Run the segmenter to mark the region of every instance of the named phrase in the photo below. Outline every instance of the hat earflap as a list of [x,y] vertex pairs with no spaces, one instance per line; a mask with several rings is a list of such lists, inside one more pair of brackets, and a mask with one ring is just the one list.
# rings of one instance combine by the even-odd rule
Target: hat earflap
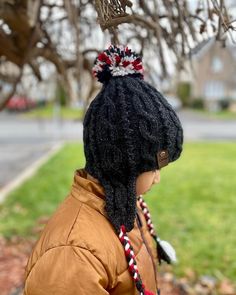
[[136,201],[135,176],[130,176],[125,182],[118,179],[118,177],[110,180],[104,178],[100,180],[105,190],[106,203],[105,207],[108,217],[110,221],[114,227],[117,233],[119,233],[121,225],[125,226],[127,232],[133,230],[136,213]]

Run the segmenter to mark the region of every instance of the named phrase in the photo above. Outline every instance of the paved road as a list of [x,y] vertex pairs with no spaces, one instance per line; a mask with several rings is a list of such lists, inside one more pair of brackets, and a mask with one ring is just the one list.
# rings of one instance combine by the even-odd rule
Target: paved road
[[200,141],[198,140],[207,141],[236,141],[236,114],[235,116],[235,120],[227,120],[211,119],[202,114],[197,114],[193,112],[189,111],[181,111],[179,114],[182,124],[183,124],[185,140],[188,141]]
[[[66,121],[40,121],[28,119],[24,119],[21,117],[4,113],[0,113],[0,188],[16,176],[30,164],[40,157],[46,152],[55,144],[62,141],[74,140],[78,141],[82,141],[82,125],[80,122]],[[181,111],[179,114],[181,120],[184,128],[185,141],[202,140],[232,140],[236,142],[236,120],[223,121],[212,119],[208,119],[201,115],[187,111]]]
[[23,170],[52,148],[56,143],[63,141],[78,140],[76,141],[82,140],[82,125],[80,122],[66,121],[39,121],[27,119],[27,120],[17,116],[2,113],[0,116],[0,189],[15,177]]

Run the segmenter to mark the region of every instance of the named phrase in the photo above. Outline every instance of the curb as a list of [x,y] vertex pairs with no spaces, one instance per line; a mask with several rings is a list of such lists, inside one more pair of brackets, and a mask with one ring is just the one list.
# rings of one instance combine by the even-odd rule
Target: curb
[[63,147],[63,143],[61,142],[56,144],[49,150],[49,151],[40,158],[34,162],[21,173],[12,181],[8,183],[1,189],[0,190],[0,204],[4,201],[10,192],[11,192],[18,187],[25,181],[35,174],[38,169],[44,164],[55,154]]

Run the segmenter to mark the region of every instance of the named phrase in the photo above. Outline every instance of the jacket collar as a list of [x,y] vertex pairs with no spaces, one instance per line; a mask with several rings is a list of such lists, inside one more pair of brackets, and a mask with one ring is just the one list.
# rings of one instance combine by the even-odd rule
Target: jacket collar
[[105,193],[104,189],[100,184],[93,181],[89,179],[87,179],[88,174],[85,169],[80,169],[75,171],[74,180],[72,187],[72,191],[71,192],[72,196],[79,200],[81,202],[89,206],[97,211],[98,211],[105,216],[107,216],[105,209]]

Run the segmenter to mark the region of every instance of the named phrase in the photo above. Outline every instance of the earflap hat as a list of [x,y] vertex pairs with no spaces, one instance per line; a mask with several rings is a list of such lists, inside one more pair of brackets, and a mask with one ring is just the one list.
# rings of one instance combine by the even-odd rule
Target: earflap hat
[[[100,53],[96,59],[93,69],[94,76],[104,85],[90,105],[86,113],[84,121],[84,132],[83,136],[86,161],[86,171],[99,180],[105,191],[107,215],[118,235],[133,230],[136,213],[136,182],[137,176],[143,172],[159,169],[178,159],[182,151],[183,137],[183,130],[179,119],[172,107],[158,90],[144,80],[142,58],[125,46],[112,46]],[[141,294],[145,292],[140,281],[136,278],[136,285]]]

